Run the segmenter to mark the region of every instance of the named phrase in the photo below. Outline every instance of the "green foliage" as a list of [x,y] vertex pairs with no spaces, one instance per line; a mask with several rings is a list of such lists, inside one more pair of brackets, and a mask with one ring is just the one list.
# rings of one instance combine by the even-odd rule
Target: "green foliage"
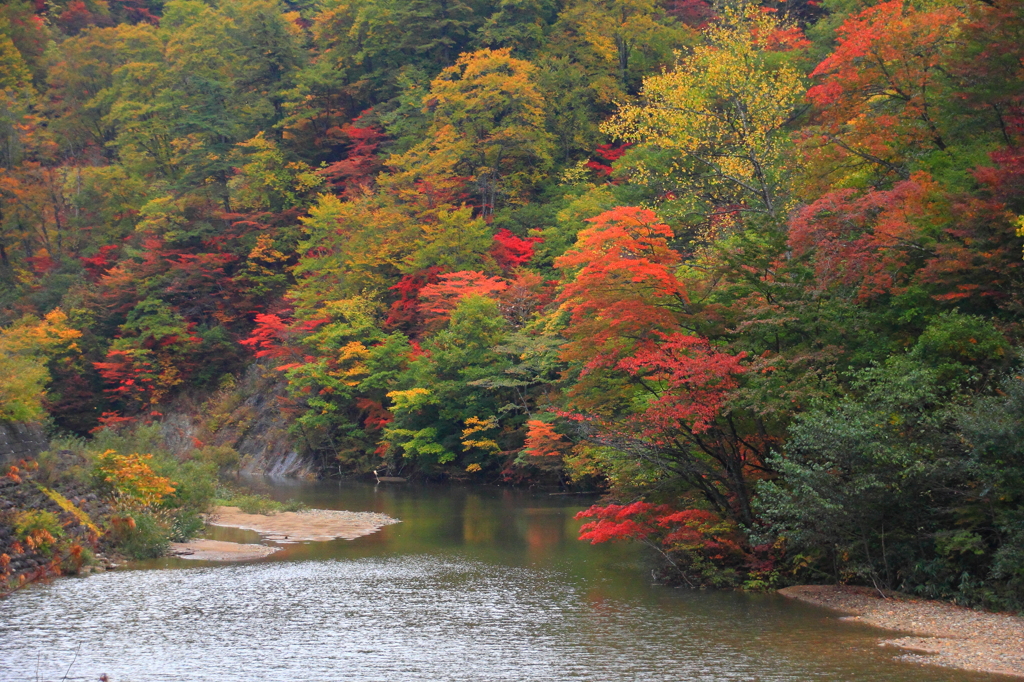
[[[31,510],[18,513],[14,520],[14,527],[15,535],[21,540],[25,540],[32,536],[41,532],[46,534],[55,539],[64,536],[63,528],[58,518],[54,513],[44,510]],[[48,544],[54,541],[48,539]]]
[[1004,335],[998,331],[990,321],[980,317],[963,315],[958,313],[944,313],[933,318],[923,332],[912,350],[912,356],[921,363],[935,367],[946,382],[964,382],[969,374],[980,380],[989,380],[1007,366],[1012,357],[1011,348]]
[[[819,406],[799,417],[791,428],[784,456],[777,456],[773,463],[781,478],[760,484],[759,508],[767,524],[784,539],[791,551],[817,558],[806,570],[819,571],[838,580],[865,580],[883,588],[904,590],[989,606],[1009,606],[1020,600],[1019,575],[1007,572],[1006,557],[1015,553],[1016,522],[1013,502],[998,513],[1001,530],[993,534],[992,518],[964,502],[978,496],[1004,499],[1008,491],[994,490],[993,472],[978,467],[978,456],[969,456],[957,434],[957,424],[974,423],[975,437],[988,445],[1019,408],[1015,399],[987,403],[990,412],[982,418],[975,407],[962,411],[943,371],[920,366],[907,356],[861,372],[853,383],[854,394]],[[995,591],[981,586],[993,578],[1000,587]],[[1019,389],[1011,381],[1005,386],[1019,394]]]
[[987,503],[992,522],[998,531],[1001,540],[991,559],[992,577],[1005,585],[1004,604],[1017,609],[1024,601],[1024,517],[1020,509],[1024,498],[1024,379],[1017,372],[1003,379],[1000,385],[1000,395],[985,397],[960,415],[959,424],[968,446],[972,463],[977,469],[979,485],[983,487],[979,497]]
[[231,506],[238,507],[242,513],[268,515],[280,512],[294,512],[301,511],[306,508],[304,504],[298,501],[290,500],[283,503],[258,493],[242,493],[223,489],[218,491],[218,496],[215,501],[216,506]]
[[[507,325],[494,300],[478,296],[470,296],[461,300],[452,314],[448,326],[433,336],[425,347],[429,354],[411,361],[407,375],[411,388],[388,392],[395,418],[384,430],[384,437],[403,457],[416,461],[419,466],[429,469],[470,457],[480,445],[465,446],[464,431],[473,424],[472,419],[484,420],[498,415],[500,407],[496,394],[470,390],[471,383],[500,372],[509,363],[492,350],[505,338]],[[469,453],[460,457],[462,450]]]
[[128,558],[138,560],[157,558],[164,555],[167,551],[171,537],[171,532],[154,514],[143,512],[135,512],[117,519],[113,524],[111,534],[116,550]]

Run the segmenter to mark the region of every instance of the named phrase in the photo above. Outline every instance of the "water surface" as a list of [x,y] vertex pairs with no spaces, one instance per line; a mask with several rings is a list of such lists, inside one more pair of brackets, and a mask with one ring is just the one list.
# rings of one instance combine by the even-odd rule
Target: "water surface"
[[[633,546],[591,546],[575,539],[579,523],[572,516],[589,500],[488,488],[278,483],[267,489],[278,498],[296,497],[315,507],[385,512],[404,522],[352,541],[295,544],[266,559],[244,564],[202,564],[171,559],[148,563],[136,569],[32,586],[0,602],[0,680],[55,681],[65,679],[95,680],[104,672],[113,680],[205,680],[221,682],[294,681],[526,681],[585,680],[597,682],[796,681],[990,682],[1007,679],[896,662],[896,651],[877,646],[881,631],[841,622],[833,613],[771,595],[674,589],[654,584],[644,552]],[[249,531],[216,529],[214,538],[250,542],[258,537]]]

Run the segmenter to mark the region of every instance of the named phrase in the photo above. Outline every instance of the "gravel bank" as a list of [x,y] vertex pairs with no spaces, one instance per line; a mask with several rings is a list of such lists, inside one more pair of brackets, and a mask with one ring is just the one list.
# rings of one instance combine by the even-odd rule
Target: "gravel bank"
[[1024,677],[1024,618],[1012,615],[981,612],[941,602],[916,599],[896,594],[884,600],[877,592],[867,588],[840,586],[795,586],[778,591],[781,595],[850,614],[845,619],[904,633],[903,637],[882,640],[879,644],[909,650],[898,658],[911,662],[957,668],[967,670]]

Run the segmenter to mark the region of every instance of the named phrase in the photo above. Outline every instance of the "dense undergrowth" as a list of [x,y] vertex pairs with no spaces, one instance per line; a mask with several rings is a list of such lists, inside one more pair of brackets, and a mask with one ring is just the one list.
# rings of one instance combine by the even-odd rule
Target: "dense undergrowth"
[[[1024,4],[1010,0],[840,0],[773,2],[678,0],[210,0],[58,0],[43,4],[14,0],[0,11],[0,419],[49,421],[57,433],[84,439],[71,450],[115,466],[149,465],[176,488],[132,520],[136,537],[185,533],[213,494],[212,468],[234,456],[218,431],[246,432],[255,417],[238,381],[254,361],[275,377],[274,407],[297,445],[333,474],[389,472],[438,479],[532,484],[541,481],[608,491],[606,503],[588,512],[587,539],[642,539],[662,552],[672,574],[686,583],[758,588],[805,580],[855,582],[998,608],[1024,608],[1020,355],[1024,309],[1024,38]],[[153,447],[124,446],[188,397],[205,423],[188,454],[166,459]],[[153,453],[151,462],[117,460],[134,452]]]
[[219,482],[217,464],[197,450],[181,457],[169,454],[162,445],[157,427],[143,427],[126,434],[101,433],[89,441],[78,439],[55,440],[52,449],[31,460],[12,465],[0,480],[0,576],[4,592],[31,581],[64,574],[74,574],[102,564],[94,557],[104,556],[107,565],[116,560],[155,558],[164,555],[170,542],[180,542],[192,538],[205,527],[201,515],[211,510]]

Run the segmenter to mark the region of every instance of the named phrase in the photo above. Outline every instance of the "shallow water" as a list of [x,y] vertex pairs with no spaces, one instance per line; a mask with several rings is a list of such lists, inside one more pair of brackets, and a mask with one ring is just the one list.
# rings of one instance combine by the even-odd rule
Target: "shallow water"
[[[643,552],[632,546],[591,546],[575,539],[579,523],[572,516],[590,500],[485,488],[278,483],[267,490],[278,498],[296,497],[314,507],[385,512],[404,522],[352,541],[287,545],[271,558],[243,564],[205,564],[169,559],[127,570],[33,586],[0,602],[0,680],[55,681],[65,679],[95,680],[104,672],[113,680],[308,681],[533,681],[560,680],[673,682],[838,680],[919,682],[992,681],[1006,679],[896,662],[896,651],[877,646],[882,631],[841,622],[832,613],[775,596],[675,589],[653,585]],[[258,536],[248,531],[215,529],[214,538],[251,542]]]

